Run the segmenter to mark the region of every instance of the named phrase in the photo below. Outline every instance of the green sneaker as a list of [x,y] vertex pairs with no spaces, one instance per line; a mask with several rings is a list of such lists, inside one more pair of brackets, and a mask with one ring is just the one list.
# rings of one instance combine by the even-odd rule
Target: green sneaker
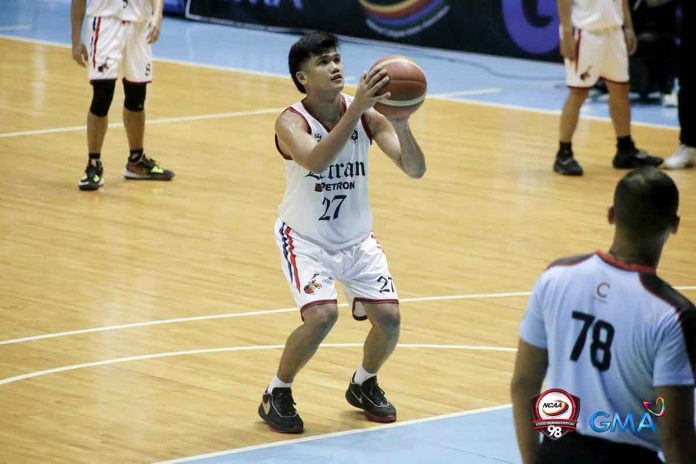
[[137,180],[148,180],[169,181],[175,176],[175,172],[160,167],[154,159],[150,158],[143,154],[141,158],[136,162],[127,161],[128,162],[124,170],[124,176],[126,179]]
[[81,180],[77,183],[80,190],[89,191],[97,190],[104,184],[103,171],[103,167],[100,161],[97,161],[96,166],[89,162],[88,163],[83,176]]

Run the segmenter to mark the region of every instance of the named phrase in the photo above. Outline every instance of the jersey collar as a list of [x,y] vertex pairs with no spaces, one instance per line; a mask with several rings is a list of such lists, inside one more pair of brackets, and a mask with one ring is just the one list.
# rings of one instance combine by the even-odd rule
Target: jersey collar
[[620,260],[611,255],[600,250],[597,250],[595,254],[601,259],[608,264],[612,266],[626,271],[635,272],[639,272],[655,274],[656,272],[655,268],[649,266],[636,264],[630,264]]

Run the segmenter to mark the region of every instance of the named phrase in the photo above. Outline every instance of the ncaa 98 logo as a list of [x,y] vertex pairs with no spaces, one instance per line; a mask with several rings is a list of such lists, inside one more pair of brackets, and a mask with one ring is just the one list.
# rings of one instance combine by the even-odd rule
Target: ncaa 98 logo
[[557,440],[569,432],[576,430],[578,417],[580,410],[580,398],[570,394],[562,389],[555,388],[549,389],[538,395],[531,398],[530,403],[533,417],[532,424],[534,429],[539,431],[552,440]]

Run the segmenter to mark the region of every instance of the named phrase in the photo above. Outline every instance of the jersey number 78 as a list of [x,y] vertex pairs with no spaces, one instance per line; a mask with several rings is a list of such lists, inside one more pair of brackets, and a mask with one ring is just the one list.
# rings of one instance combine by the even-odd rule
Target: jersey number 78
[[573,361],[577,361],[582,353],[588,334],[592,327],[592,341],[590,345],[590,358],[592,365],[601,371],[605,371],[610,368],[611,358],[611,346],[614,336],[614,327],[609,323],[600,319],[596,319],[593,315],[577,311],[572,311],[572,318],[583,322],[582,328],[574,345],[570,358]]

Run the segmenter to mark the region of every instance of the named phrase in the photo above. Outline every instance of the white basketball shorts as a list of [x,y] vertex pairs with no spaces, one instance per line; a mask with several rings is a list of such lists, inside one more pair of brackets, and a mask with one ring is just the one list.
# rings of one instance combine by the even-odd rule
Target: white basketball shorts
[[398,303],[398,294],[388,267],[386,256],[375,236],[371,234],[358,244],[336,251],[326,250],[318,244],[303,237],[278,218],[275,224],[275,239],[280,251],[281,267],[290,287],[294,299],[301,313],[315,305],[337,303],[336,281],[341,282],[352,308],[353,317],[357,320],[367,319],[363,303]]
[[600,77],[608,81],[616,83],[629,83],[628,56],[623,30],[619,27],[593,31],[575,29],[576,59],[572,61],[565,59],[566,83],[569,87],[587,88],[594,86]]
[[88,17],[88,29],[89,41],[87,45],[89,62],[88,67],[88,76],[90,81],[118,79],[120,73],[128,82],[139,83],[149,83],[152,79],[152,55],[151,46],[147,41],[150,25],[146,22],[128,22],[109,17]]

